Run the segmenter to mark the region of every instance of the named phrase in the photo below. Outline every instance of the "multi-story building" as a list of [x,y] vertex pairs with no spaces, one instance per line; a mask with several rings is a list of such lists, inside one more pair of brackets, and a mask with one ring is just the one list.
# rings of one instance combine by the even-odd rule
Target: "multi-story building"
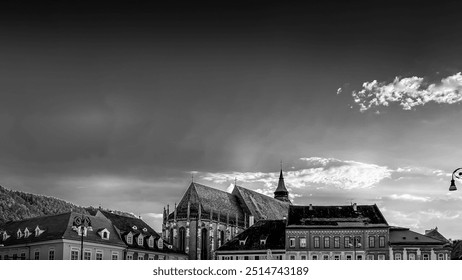
[[[119,239],[115,230],[107,219],[71,212],[63,214],[39,217],[18,221],[8,222],[0,227],[1,235],[0,257],[5,260],[9,259],[46,260],[76,260],[80,259],[83,253],[83,259],[88,260],[115,260],[122,259],[125,247],[125,244]],[[79,218],[84,219],[90,219],[91,224],[91,228],[85,229],[78,228],[73,225],[74,220]],[[81,244],[83,236],[83,252],[81,250]]]
[[[88,215],[72,212],[56,215],[39,217],[18,221],[8,222],[0,226],[0,259],[55,260],[106,260],[137,259],[187,259],[186,255],[178,252],[169,244],[164,241],[156,232],[140,219],[122,216],[102,211],[98,211],[96,215]],[[86,222],[85,226],[80,226],[84,220]],[[128,241],[132,235],[132,244]]]
[[379,209],[376,205],[358,205],[354,204],[349,206],[290,206],[285,235],[285,243],[287,259],[294,260],[350,260],[354,259],[361,260],[383,260],[388,259],[389,252],[388,245],[389,238],[388,225],[385,219]]
[[286,251],[285,244],[285,234],[286,220],[261,220],[219,248],[216,252],[217,259],[222,260],[250,260],[285,259]]
[[215,251],[226,242],[232,239],[248,227],[261,220],[282,220],[287,214],[290,202],[281,169],[279,181],[274,198],[253,191],[240,186],[235,185],[233,191],[230,193],[192,182],[180,201],[174,208],[173,212],[170,212],[169,206],[165,209],[162,230],[164,239],[188,255],[190,259],[215,259]]
[[428,231],[426,235],[423,235],[405,228],[399,227],[390,227],[390,259],[395,260],[446,260],[451,259],[451,247],[450,242],[435,229]]

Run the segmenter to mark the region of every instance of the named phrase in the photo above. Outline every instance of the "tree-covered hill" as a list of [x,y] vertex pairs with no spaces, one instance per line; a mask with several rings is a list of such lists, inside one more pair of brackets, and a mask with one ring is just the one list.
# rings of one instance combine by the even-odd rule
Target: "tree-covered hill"
[[[81,213],[92,214],[96,212],[97,208],[91,207],[82,207],[57,198],[23,192],[20,191],[10,190],[0,186],[0,225],[8,221],[13,221],[46,215],[52,215],[72,211]],[[130,216],[134,216],[124,212],[114,211],[115,213]]]

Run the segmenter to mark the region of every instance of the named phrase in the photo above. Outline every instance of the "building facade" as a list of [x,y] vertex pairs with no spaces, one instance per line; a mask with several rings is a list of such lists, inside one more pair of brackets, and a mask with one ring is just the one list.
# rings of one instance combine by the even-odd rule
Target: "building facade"
[[273,198],[236,185],[231,193],[223,191],[193,182],[189,186],[179,203],[171,212],[168,205],[164,210],[162,230],[163,238],[193,259],[216,259],[215,251],[221,246],[255,223],[262,220],[282,220],[287,214],[290,202],[281,169],[277,190]]
[[[0,260],[81,260],[107,260],[142,259],[146,260],[163,259],[187,259],[186,255],[176,251],[171,245],[167,243],[153,230],[140,219],[127,217],[98,211],[95,216],[72,212],[56,215],[39,217],[6,223],[0,227]],[[126,244],[128,234],[133,234],[133,239],[136,245],[130,246]],[[131,225],[132,230],[128,232],[121,224]],[[86,227],[79,226],[81,221],[86,221]],[[132,229],[133,227],[139,228],[139,230]]]
[[437,229],[428,231],[429,236],[420,234],[416,232],[412,231],[407,228],[397,227],[390,227],[390,251],[389,255],[391,260],[447,260],[451,259],[451,247],[450,242],[437,232]]
[[381,260],[388,259],[389,252],[388,247],[389,236],[388,229],[389,227],[385,219],[376,205],[358,205],[354,204],[350,206],[290,206],[285,239],[287,259],[292,260]]

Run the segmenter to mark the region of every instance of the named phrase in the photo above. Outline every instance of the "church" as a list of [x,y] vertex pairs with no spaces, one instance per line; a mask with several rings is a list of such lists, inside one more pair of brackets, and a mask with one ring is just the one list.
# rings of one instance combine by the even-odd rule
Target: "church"
[[277,188],[274,193],[274,198],[256,192],[235,184],[231,193],[193,182],[189,186],[179,203],[171,212],[168,205],[163,213],[162,235],[165,240],[189,256],[191,260],[215,259],[215,250],[245,230],[261,220],[282,220],[287,218],[288,210],[291,204],[288,191],[285,185],[282,169],[281,169]]

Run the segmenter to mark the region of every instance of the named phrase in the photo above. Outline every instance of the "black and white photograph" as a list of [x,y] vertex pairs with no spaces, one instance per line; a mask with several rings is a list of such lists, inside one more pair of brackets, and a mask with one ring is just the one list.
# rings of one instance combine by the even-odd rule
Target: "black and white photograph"
[[[164,261],[177,261],[178,268],[192,260],[229,262],[243,259],[249,263],[290,264],[289,259],[298,265],[290,274],[296,276],[309,275],[307,267],[320,261],[380,261],[384,264],[414,260],[440,264],[462,259],[462,36],[462,4],[458,1],[225,1],[4,1],[0,5],[0,265],[27,260],[142,260],[156,266]],[[265,274],[264,270],[251,270],[247,273]]]

